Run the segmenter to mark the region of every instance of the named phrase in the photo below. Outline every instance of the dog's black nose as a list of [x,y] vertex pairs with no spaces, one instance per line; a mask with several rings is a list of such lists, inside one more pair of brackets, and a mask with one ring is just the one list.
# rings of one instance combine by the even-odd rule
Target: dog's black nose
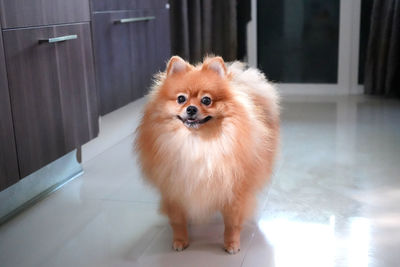
[[197,107],[193,106],[188,106],[186,110],[186,113],[190,116],[192,116],[196,114],[198,110]]

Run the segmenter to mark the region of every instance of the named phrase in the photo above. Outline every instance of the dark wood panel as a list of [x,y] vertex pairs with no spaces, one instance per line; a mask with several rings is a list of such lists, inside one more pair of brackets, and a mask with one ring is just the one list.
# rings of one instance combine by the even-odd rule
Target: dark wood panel
[[9,28],[45,25],[89,21],[90,19],[90,15],[89,0],[0,0],[1,16],[1,21],[4,29]]
[[[93,26],[95,59],[97,83],[100,101],[100,113],[104,115],[144,95],[148,90],[151,80],[153,74],[165,68],[165,61],[170,57],[169,14],[168,9],[142,10],[98,13],[93,16]],[[128,18],[148,17],[146,16],[155,16],[154,20],[134,22],[123,24],[114,22],[121,19]]]
[[171,56],[171,50],[170,27],[170,14],[169,10],[160,10],[156,13],[159,19],[159,23],[156,24],[153,31],[156,47],[155,62],[153,66],[149,71],[153,74],[160,71],[164,71],[166,67],[167,62]]
[[17,160],[16,147],[15,143],[13,126],[12,122],[12,118],[8,88],[8,84],[6,74],[3,47],[2,35],[0,33],[0,191],[15,183],[19,181],[19,174]]
[[[85,143],[97,135],[99,130],[98,125],[98,120],[99,116],[98,109],[97,93],[95,85],[94,62],[90,27],[89,24],[78,25],[65,27],[55,27],[56,36],[64,36],[73,33],[78,35],[79,42],[69,41],[59,44],[57,56],[59,57],[58,67],[61,91],[61,101],[63,117],[63,123],[64,129],[69,129],[65,135],[65,144],[67,148],[76,148]],[[64,65],[63,59],[67,61]]]
[[[97,102],[94,84],[94,74],[90,36],[90,27],[88,23],[70,25],[12,30],[3,31],[12,108],[13,112],[18,155],[21,177],[25,176],[65,154],[96,136],[98,132],[97,109]],[[55,43],[40,43],[38,40],[76,34],[78,39]]]
[[137,9],[152,8],[150,9],[157,8],[165,8],[167,3],[168,3],[168,0],[91,0],[92,2],[92,10],[95,11],[99,11],[122,10],[130,10]]
[[132,68],[131,52],[134,48],[129,43],[129,25],[116,25],[112,21],[129,16],[129,12],[112,13],[95,14],[92,21],[94,50],[97,87],[99,95],[100,107],[100,114],[103,115],[130,102],[132,98],[131,94],[132,80]]
[[136,52],[138,52],[136,60],[133,58],[133,62],[137,70],[138,75],[133,74],[133,79],[140,80],[138,83],[134,83],[134,91],[139,94],[135,99],[144,95],[147,94],[152,82],[152,78],[154,74],[160,71],[164,71],[167,60],[171,57],[171,53],[169,19],[169,11],[165,9],[151,11],[155,17],[154,23],[145,24],[145,27],[139,25],[135,32],[133,28],[130,35],[132,43],[137,43],[138,45]]

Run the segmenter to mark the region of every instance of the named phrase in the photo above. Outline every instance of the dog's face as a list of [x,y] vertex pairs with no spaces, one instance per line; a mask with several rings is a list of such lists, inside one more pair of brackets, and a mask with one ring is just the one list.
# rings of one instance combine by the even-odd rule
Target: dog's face
[[225,65],[222,59],[218,57],[207,59],[202,66],[194,67],[189,64],[178,57],[173,57],[168,64],[165,81],[162,85],[160,95],[165,103],[164,111],[168,117],[179,121],[183,126],[193,130],[198,130],[213,126],[214,127],[229,113],[227,107],[231,97]]

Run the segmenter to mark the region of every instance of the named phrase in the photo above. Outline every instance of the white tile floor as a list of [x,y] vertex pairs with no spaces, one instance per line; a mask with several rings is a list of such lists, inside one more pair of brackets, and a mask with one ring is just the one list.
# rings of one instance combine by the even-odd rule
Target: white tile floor
[[157,213],[158,196],[153,189],[143,184],[131,149],[132,137],[127,138],[83,165],[86,173],[0,228],[0,266],[200,266],[265,266],[288,267],[297,266],[316,267],[343,266],[358,267],[377,266],[394,267],[400,264],[400,101],[372,99],[361,97],[290,97],[283,103],[282,126],[282,152],[269,193],[260,195],[261,211],[254,221],[246,224],[242,233],[242,251],[232,257],[222,250],[223,224],[218,216],[206,225],[194,225],[190,227],[191,245],[186,251],[178,253],[171,250],[171,232],[165,218]]

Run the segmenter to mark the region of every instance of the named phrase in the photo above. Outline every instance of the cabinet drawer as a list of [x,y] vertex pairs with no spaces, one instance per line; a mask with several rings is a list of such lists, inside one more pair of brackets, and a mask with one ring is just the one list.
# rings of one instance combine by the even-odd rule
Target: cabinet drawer
[[151,83],[152,75],[160,70],[164,70],[166,62],[170,56],[169,11],[165,9],[152,10],[148,9],[142,10],[98,13],[94,15],[92,23],[97,83],[100,101],[100,113],[103,115],[112,111],[144,95],[147,91]]
[[36,26],[55,24],[69,23],[89,21],[90,19],[90,15],[89,0],[0,0],[1,14],[1,21],[4,29],[9,28]]
[[144,9],[153,8],[157,9],[158,8],[165,8],[167,3],[168,3],[168,0],[91,0],[92,2],[92,11],[100,11],[121,10]]
[[94,84],[94,71],[90,27],[88,23],[12,30],[3,30],[6,61],[8,74],[16,141],[21,177],[25,176],[76,148],[96,136],[98,132],[97,107],[96,94]]

